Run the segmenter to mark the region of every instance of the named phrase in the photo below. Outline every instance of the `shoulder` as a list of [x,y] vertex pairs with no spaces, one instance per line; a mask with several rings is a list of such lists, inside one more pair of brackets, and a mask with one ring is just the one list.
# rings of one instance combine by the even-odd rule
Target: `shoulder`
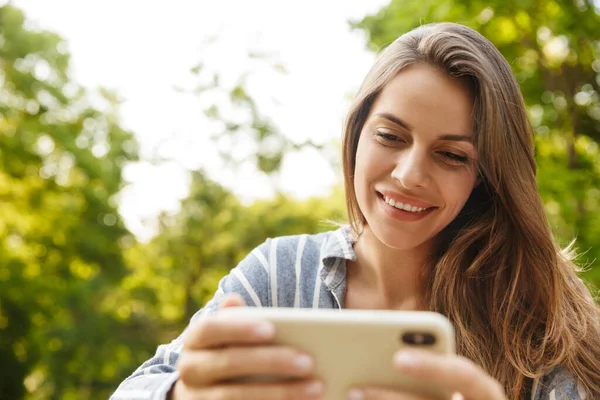
[[[260,248],[260,251],[272,261],[285,260],[289,258],[293,258],[300,254],[304,257],[321,259],[326,257],[341,256],[352,246],[346,226],[338,229],[314,234],[308,234],[285,236],[267,239]],[[272,257],[276,255],[277,260]]]
[[586,399],[585,390],[573,373],[563,366],[558,366],[545,375],[539,380],[535,394],[534,400],[560,399],[573,400],[582,400]]
[[313,234],[293,235],[270,238],[254,249],[239,263],[221,283],[219,293],[238,292],[245,296],[248,304],[259,306],[307,306],[312,303],[315,291],[315,285],[319,282],[321,273],[326,273],[332,268],[331,261],[343,258],[350,258],[354,256],[350,232],[348,227],[340,227],[339,229]]
[[334,231],[329,231],[315,234],[304,234],[284,236],[269,238],[252,250],[240,263],[237,267],[261,267],[268,271],[275,265],[280,264],[285,264],[293,259],[298,252],[307,253],[318,255],[319,251],[323,244],[327,242]]

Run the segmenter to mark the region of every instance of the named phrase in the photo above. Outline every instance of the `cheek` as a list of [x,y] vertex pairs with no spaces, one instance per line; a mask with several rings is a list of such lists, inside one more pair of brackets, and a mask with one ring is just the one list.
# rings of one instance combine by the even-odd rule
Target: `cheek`
[[455,177],[455,179],[446,179],[442,181],[442,187],[441,187],[446,204],[449,210],[456,214],[458,214],[468,199],[475,185],[476,180],[473,174],[469,173],[465,173],[462,177]]
[[378,176],[390,169],[389,154],[367,139],[361,139],[357,148],[355,168],[355,180],[367,180],[380,177]]
[[364,185],[366,184],[365,180],[369,174],[370,162],[369,164],[368,150],[365,145],[367,145],[361,137],[358,145],[355,159],[354,180],[355,190],[358,192],[363,189]]
[[355,196],[362,213],[368,213],[369,205],[369,199],[371,186],[379,174],[380,167],[376,157],[373,157],[373,148],[369,142],[361,137],[358,145],[355,162],[354,177],[353,179]]

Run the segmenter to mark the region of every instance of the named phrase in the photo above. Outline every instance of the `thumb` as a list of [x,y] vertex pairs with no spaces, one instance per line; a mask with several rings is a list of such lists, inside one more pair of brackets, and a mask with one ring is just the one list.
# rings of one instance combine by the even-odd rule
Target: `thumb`
[[232,293],[225,296],[220,305],[220,309],[232,307],[243,307],[247,305],[243,297],[239,294],[235,293]]

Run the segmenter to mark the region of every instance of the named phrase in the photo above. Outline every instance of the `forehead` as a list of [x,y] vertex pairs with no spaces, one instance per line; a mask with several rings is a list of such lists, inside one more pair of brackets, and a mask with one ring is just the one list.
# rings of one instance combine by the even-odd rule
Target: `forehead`
[[370,116],[380,113],[388,113],[396,116],[409,124],[415,130],[423,133],[446,134],[471,134],[473,129],[473,108],[474,98],[467,84],[463,81],[450,77],[438,69],[426,64],[416,64],[408,67],[399,72],[389,83],[385,85],[372,107]]

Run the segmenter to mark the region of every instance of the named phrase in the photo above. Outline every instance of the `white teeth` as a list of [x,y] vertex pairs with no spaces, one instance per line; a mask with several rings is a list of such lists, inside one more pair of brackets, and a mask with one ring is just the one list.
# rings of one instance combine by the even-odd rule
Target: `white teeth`
[[385,196],[384,197],[384,201],[392,206],[396,207],[396,208],[411,212],[420,212],[426,210],[426,208],[422,208],[418,207],[408,204],[404,204],[400,202],[396,202],[392,199]]

